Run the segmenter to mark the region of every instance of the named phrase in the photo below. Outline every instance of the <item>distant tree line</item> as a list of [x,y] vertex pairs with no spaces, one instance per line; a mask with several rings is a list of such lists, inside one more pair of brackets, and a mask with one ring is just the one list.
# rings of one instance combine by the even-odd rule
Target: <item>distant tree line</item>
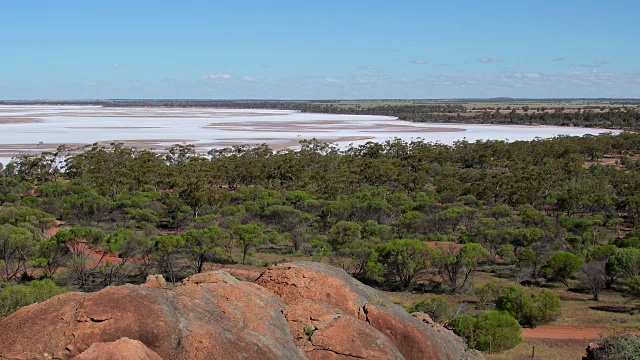
[[[435,103],[415,101],[377,101],[349,102],[324,100],[312,101],[248,100],[84,100],[80,101],[0,101],[0,105],[29,104],[68,105],[96,105],[110,107],[180,107],[217,108],[293,110],[312,113],[320,113],[393,116],[406,121],[433,123],[465,123],[519,125],[542,125],[603,128],[637,130],[640,125],[640,110],[633,100],[620,101],[623,107],[614,107],[592,106],[581,109],[571,109],[567,110],[563,107],[547,108],[542,106],[538,107],[531,105],[522,106],[520,111],[516,108],[511,108],[506,102],[504,109],[500,107],[476,111],[471,116],[463,102]],[[531,108],[539,111],[527,111]]]

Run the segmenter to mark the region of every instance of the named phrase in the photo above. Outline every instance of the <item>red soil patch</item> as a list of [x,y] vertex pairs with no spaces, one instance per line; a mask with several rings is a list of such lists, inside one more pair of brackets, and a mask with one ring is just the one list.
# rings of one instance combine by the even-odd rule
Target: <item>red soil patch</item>
[[438,242],[430,241],[432,242],[427,242],[427,245],[432,248],[434,248],[439,247],[447,250],[452,249],[456,251],[460,251],[461,248],[462,250],[463,244],[459,244],[452,242]]
[[[88,256],[87,268],[94,268],[98,266],[107,262],[113,263],[117,263],[123,260],[116,254],[110,253],[104,250],[96,248],[87,244],[85,240],[80,240],[77,244],[73,245],[76,248],[75,250]],[[67,245],[70,249],[70,250],[75,251],[71,248],[72,245]]]
[[60,226],[65,223],[64,222],[59,220],[56,220],[56,226],[50,228],[45,230],[44,233],[45,238],[47,238],[47,239],[52,237],[58,233],[60,229]]
[[57,234],[60,229],[60,228],[56,226],[45,230],[44,233],[45,238],[50,238]]
[[605,165],[605,166],[609,165],[617,167],[618,169],[622,169],[621,163],[620,165],[621,160],[619,156],[609,155],[605,155],[603,158],[597,161],[585,161],[584,166],[585,168],[589,168],[594,165],[596,164]]

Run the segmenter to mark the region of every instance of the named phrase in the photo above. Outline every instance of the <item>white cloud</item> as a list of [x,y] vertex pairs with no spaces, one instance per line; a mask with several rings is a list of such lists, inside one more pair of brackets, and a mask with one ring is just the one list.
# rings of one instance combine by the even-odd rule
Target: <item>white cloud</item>
[[88,80],[82,82],[82,85],[90,87],[107,88],[115,87],[114,86],[115,84],[109,81],[101,80]]
[[492,57],[482,57],[477,59],[476,61],[484,64],[488,64],[501,62],[499,59],[494,56],[490,56]]
[[425,64],[427,63],[423,60],[414,60],[412,61],[411,62],[411,63],[421,65]]
[[609,62],[601,60],[597,61],[593,64],[575,63],[570,65],[571,67],[582,68],[597,68],[602,67],[609,64]]
[[564,61],[565,59],[561,57],[559,57],[551,59],[551,61],[556,62]]
[[213,73],[209,74],[203,74],[199,77],[202,79],[228,79],[232,78],[232,75],[225,73]]
[[117,68],[119,68],[121,65],[117,63],[114,63],[113,65],[112,63],[112,67]]
[[358,69],[365,70],[371,70],[375,69],[375,66],[371,65],[367,65],[363,66],[359,66]]
[[[244,74],[235,74],[227,81],[220,75],[213,76],[213,80],[202,80],[198,77],[185,79],[164,79],[160,82],[110,83],[95,78],[77,82],[75,86],[96,97],[115,97],[122,92],[131,97],[188,97],[243,98],[275,98],[288,99],[311,98],[449,98],[509,96],[516,97],[640,97],[640,72],[623,73],[605,72],[606,67],[595,68],[566,68],[559,72],[537,72],[535,68],[511,68],[508,73],[484,74],[461,73],[454,68],[449,72],[430,74],[417,74],[413,76],[396,76],[382,73],[377,70],[365,71],[355,69],[357,65],[352,67],[352,74],[342,75],[269,77]],[[207,73],[204,79],[210,79],[211,74]],[[499,63],[495,70],[503,67]],[[3,90],[0,83],[0,95]],[[596,64],[595,60],[587,63]]]

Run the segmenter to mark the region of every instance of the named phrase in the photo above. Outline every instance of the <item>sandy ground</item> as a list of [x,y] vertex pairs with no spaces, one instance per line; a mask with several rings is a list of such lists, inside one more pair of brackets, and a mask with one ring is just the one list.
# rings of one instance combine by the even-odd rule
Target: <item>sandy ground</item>
[[0,125],[5,124],[15,124],[34,123],[41,122],[42,120],[36,118],[24,117],[0,117]]
[[[228,138],[223,140],[210,143],[202,143],[198,145],[201,147],[216,147],[223,146],[228,147],[238,145],[254,145],[267,144],[268,147],[274,151],[278,151],[292,148],[299,146],[301,139],[281,138]],[[350,142],[366,140],[373,140],[375,137],[361,136],[345,136],[341,137],[323,139],[320,141],[328,143],[343,142]]]
[[399,133],[405,132],[410,133],[422,132],[426,133],[441,132],[453,132],[466,131],[461,128],[449,128],[427,127],[424,126],[416,127],[416,123],[408,123],[404,125],[384,123],[377,123],[373,122],[369,124],[353,123],[346,121],[328,121],[288,121],[270,122],[266,121],[246,122],[239,123],[235,122],[225,122],[213,123],[207,126],[207,128],[229,131],[245,131],[250,130],[260,132],[275,132],[298,133],[307,131],[320,132],[332,132],[338,129],[344,128],[350,130],[357,130],[361,132],[368,133],[378,132]]

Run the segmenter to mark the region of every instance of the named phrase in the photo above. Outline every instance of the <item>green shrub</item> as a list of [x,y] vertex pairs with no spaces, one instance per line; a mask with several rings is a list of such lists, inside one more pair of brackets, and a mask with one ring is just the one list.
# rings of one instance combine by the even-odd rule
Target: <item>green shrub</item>
[[411,313],[416,312],[423,312],[429,315],[433,321],[438,323],[443,324],[449,321],[452,316],[452,307],[450,303],[445,299],[441,297],[435,297],[430,299],[426,299],[416,303],[411,306],[408,311]]
[[640,360],[640,335],[636,335],[627,333],[625,334],[615,334],[602,337],[600,340],[596,341],[597,347],[593,348],[588,359],[593,360]]
[[513,348],[522,341],[521,328],[517,320],[507,313],[502,311],[489,311],[475,318],[467,315],[460,316],[454,319],[450,324],[457,335],[465,339],[469,347],[482,351],[501,352]]
[[53,281],[49,279],[42,280],[36,280],[31,282],[27,285],[10,285],[3,289],[0,294],[0,318],[6,317],[20,308],[31,304],[44,301],[54,296],[64,293],[65,290],[55,285]]
[[475,287],[475,294],[478,298],[481,305],[495,304],[502,295],[506,286],[503,281],[502,283],[496,279],[492,279],[492,280],[484,284]]
[[608,277],[612,279],[628,279],[634,276],[640,275],[640,249],[636,248],[622,248],[617,251],[606,260],[605,267]]
[[460,315],[452,320],[449,324],[455,334],[459,336],[464,339],[467,344],[468,348],[476,348],[476,342],[475,340],[476,336],[475,332],[476,322],[476,318],[472,316],[468,315]]
[[432,270],[432,266],[435,250],[431,248],[423,241],[411,239],[395,239],[380,245],[376,249],[378,256],[378,261],[384,265],[387,270],[385,276],[389,282],[393,282],[397,281],[402,289],[405,289],[414,283],[420,277],[427,274]]
[[0,224],[8,224],[17,225],[23,223],[31,224],[40,228],[47,228],[55,225],[55,218],[54,216],[43,211],[23,206],[17,206],[2,210],[0,213]]
[[312,336],[315,329],[313,326],[309,325],[308,325],[303,328],[303,329],[305,336],[310,337]]
[[636,236],[632,237],[631,237],[616,239],[612,241],[612,244],[620,248],[625,248],[629,247],[640,248],[640,237],[634,237]]
[[523,326],[534,327],[541,324],[549,322],[561,315],[561,307],[560,300],[556,294],[549,290],[544,289],[540,292],[527,289],[519,285],[514,285],[506,288],[498,300],[496,305],[498,310],[506,311],[517,320]]
[[629,278],[625,283],[625,284],[629,289],[630,293],[634,296],[640,298],[640,276],[636,276]]
[[556,279],[560,281],[568,288],[569,288],[568,280],[578,271],[584,262],[583,259],[571,253],[562,251],[554,254],[547,260],[546,264],[543,268],[543,274],[548,279]]

